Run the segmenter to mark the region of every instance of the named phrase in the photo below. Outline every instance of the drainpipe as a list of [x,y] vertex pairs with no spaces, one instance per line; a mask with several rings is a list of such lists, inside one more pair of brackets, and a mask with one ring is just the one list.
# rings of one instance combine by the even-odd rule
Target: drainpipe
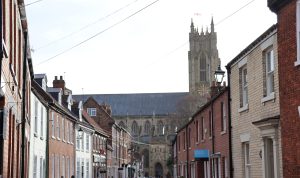
[[[187,171],[186,169],[187,173],[187,178],[189,178],[189,156],[188,152],[189,148],[188,150],[189,144],[186,144],[186,151],[187,161]],[[186,126],[186,135],[185,133],[186,139],[186,143],[188,142],[188,126]]]
[[25,176],[25,164],[27,159],[26,152],[26,142],[25,144],[26,139],[25,135],[26,129],[26,118],[25,114],[26,98],[26,85],[27,79],[26,81],[27,71],[26,65],[27,63],[27,42],[28,44],[27,35],[27,31],[25,31],[24,34],[24,39],[25,41],[23,55],[23,75],[22,100],[22,125],[22,134],[21,157],[21,178],[24,178],[28,176]]
[[47,104],[47,120],[46,124],[47,122],[46,129],[46,178],[49,178],[49,113],[50,115],[49,111],[49,107]]
[[[1,31],[0,36],[1,37],[0,40],[1,49],[0,50],[0,85],[2,81],[1,82],[2,72],[2,64],[3,54],[3,50],[2,37],[3,39],[2,33],[3,35],[2,28],[2,18],[0,18],[0,27]],[[1,139],[0,142],[0,162],[4,163],[3,162],[3,158],[4,148],[3,149],[4,143],[3,145],[4,139],[2,138],[0,138]],[[4,132],[3,131],[3,122],[0,122],[0,131]],[[3,171],[3,166],[4,165],[0,166],[0,175],[2,175]],[[0,14],[2,14],[2,0],[0,2]],[[4,113],[4,109],[3,107],[3,111]],[[1,114],[3,114],[2,112]]]
[[229,152],[230,168],[230,177],[233,178],[233,173],[234,169],[233,166],[232,149],[232,134],[231,117],[231,99],[230,88],[231,84],[230,81],[230,77],[231,71],[230,66],[226,66],[227,72],[228,89],[228,98],[227,96],[228,102],[228,125],[229,129],[228,127],[229,133]]
[[107,177],[108,173],[107,167],[108,168],[107,164],[108,160],[107,162],[108,152],[108,146],[107,142],[108,143],[106,138],[106,145],[105,143],[106,147],[106,151],[105,149],[106,153],[106,161],[105,159],[106,165],[106,176],[104,177]]
[[[214,130],[215,132],[214,123],[214,106],[213,108],[214,101],[212,101],[211,104],[211,126],[212,142],[212,154],[216,153],[215,152],[215,136],[214,132],[215,134]],[[212,171],[212,175],[213,175],[215,171],[214,165],[213,163],[211,167]],[[214,162],[215,161],[211,162],[214,163]]]

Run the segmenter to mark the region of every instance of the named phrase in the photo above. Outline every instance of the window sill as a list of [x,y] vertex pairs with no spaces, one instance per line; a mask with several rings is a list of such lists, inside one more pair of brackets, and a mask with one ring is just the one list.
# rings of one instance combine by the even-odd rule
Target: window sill
[[38,134],[36,133],[34,133],[34,137],[38,137]]
[[57,137],[57,141],[58,139],[60,142],[61,139]]
[[275,93],[273,92],[271,93],[267,96],[261,99],[261,103],[264,103],[268,101],[276,99],[275,98]]
[[246,105],[238,109],[239,114],[240,113],[248,110],[249,109],[249,105],[247,103]]
[[221,132],[221,136],[222,135],[226,134],[226,130],[225,130]]
[[211,140],[212,138],[210,135],[209,139]]
[[56,139],[55,136],[52,136],[52,139]]
[[206,141],[205,140],[201,140],[202,143]]
[[300,60],[296,60],[298,61],[295,61],[294,66],[295,64],[295,67],[300,65]]

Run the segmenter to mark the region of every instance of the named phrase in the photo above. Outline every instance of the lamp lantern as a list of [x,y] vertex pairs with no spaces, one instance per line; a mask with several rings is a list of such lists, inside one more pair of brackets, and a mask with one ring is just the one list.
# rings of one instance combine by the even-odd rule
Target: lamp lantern
[[214,71],[215,80],[219,86],[222,82],[224,77],[225,71],[221,70],[220,64],[215,72]]

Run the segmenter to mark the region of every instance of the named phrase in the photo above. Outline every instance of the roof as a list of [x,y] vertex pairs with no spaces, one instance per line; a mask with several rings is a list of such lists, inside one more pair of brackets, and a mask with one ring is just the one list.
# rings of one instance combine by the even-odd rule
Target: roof
[[96,121],[87,114],[85,110],[83,110],[82,113],[83,118],[92,126],[93,126],[93,127],[95,130],[96,131],[107,137],[109,137],[109,136],[100,126]]
[[124,115],[133,116],[142,115],[144,116],[156,114],[154,115],[167,115],[176,112],[176,106],[179,100],[188,95],[188,92],[178,92],[176,93],[151,93],[129,94],[101,94],[79,95],[73,95],[73,98],[77,101],[83,100],[85,102],[89,97],[93,97],[99,104],[104,103],[110,105],[112,109],[112,116],[126,116]]
[[255,48],[257,44],[258,44],[265,39],[271,34],[277,30],[277,24],[275,24],[273,25],[261,35],[255,40],[250,44],[243,50],[233,59],[226,65],[226,67],[228,70],[231,66],[245,55],[254,48]]
[[216,100],[226,92],[230,89],[227,87],[223,87],[225,88],[222,88],[220,92],[216,95],[214,96],[202,106],[194,113],[189,121],[175,132],[178,133],[181,131],[193,122],[196,116],[198,115],[204,110],[208,107],[212,105],[214,102]]

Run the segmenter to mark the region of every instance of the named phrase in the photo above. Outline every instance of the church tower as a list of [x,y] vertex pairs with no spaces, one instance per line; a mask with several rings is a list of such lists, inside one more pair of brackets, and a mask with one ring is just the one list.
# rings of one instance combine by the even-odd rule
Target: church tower
[[214,23],[212,18],[210,26],[210,33],[207,27],[205,33],[202,28],[200,34],[197,27],[196,29],[192,20],[191,23],[189,37],[189,44],[190,48],[188,52],[189,74],[189,92],[194,94],[199,93],[197,94],[203,95],[209,92],[210,85],[214,79],[214,72],[220,64],[220,60],[218,55],[217,44],[217,35],[214,29]]

